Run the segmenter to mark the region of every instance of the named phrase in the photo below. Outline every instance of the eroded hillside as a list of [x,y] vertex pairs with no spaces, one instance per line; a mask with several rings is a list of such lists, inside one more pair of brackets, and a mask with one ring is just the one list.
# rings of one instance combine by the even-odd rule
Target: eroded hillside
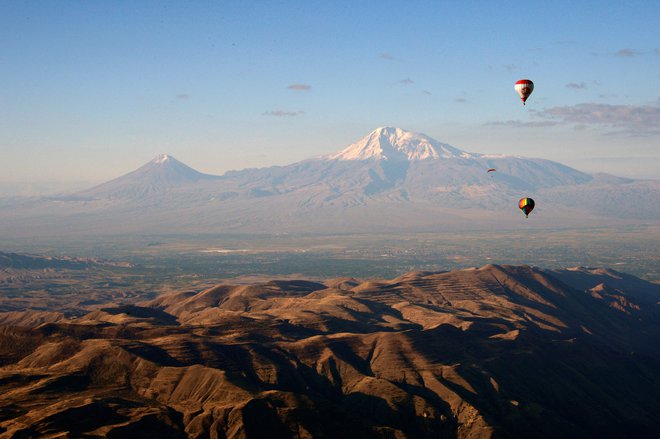
[[609,270],[580,269],[544,270],[523,266],[492,266],[449,272],[414,272],[389,280],[332,279],[322,282],[286,280],[247,285],[220,285],[200,291],[184,291],[134,305],[100,308],[74,320],[55,313],[2,315],[0,330],[0,430],[4,437],[54,437],[66,432],[73,437],[368,437],[448,437],[471,438],[504,437],[656,437],[660,431],[660,410],[656,401],[660,390],[660,320],[657,307],[660,286]]

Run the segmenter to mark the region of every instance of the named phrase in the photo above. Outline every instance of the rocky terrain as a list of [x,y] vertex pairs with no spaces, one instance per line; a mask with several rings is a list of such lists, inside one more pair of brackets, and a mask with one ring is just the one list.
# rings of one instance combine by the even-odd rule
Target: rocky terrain
[[447,272],[414,272],[389,280],[332,279],[320,283],[303,280],[272,281],[248,285],[218,285],[204,290],[179,292],[137,304],[100,308],[76,318],[46,312],[0,313],[0,437],[106,437],[281,438],[361,437],[406,438],[442,437],[475,438],[504,437],[657,437],[660,432],[660,319],[658,312],[660,286],[613,270],[583,268],[546,270],[524,266],[491,266]]

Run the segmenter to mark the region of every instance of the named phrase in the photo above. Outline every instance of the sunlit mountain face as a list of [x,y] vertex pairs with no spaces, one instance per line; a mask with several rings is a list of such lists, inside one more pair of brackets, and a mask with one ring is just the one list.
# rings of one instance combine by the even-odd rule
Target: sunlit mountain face
[[382,127],[375,130],[362,139],[337,153],[326,156],[327,159],[336,160],[364,160],[368,159],[385,160],[424,160],[444,158],[469,158],[479,154],[469,154],[447,144],[443,144],[423,134],[408,131],[394,127]]

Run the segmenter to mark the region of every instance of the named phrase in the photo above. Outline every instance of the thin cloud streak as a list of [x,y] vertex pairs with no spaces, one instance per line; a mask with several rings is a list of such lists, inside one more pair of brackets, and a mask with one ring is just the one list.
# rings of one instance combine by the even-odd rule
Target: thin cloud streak
[[265,112],[262,114],[266,116],[285,117],[293,117],[305,114],[304,111],[294,111],[296,112],[281,110],[276,110],[272,111]]
[[639,128],[643,128],[651,125],[660,126],[660,107],[647,105],[643,106],[602,104],[592,103],[584,103],[573,106],[568,106],[554,107],[536,112],[540,117],[544,117],[558,119],[564,122],[574,123],[597,124],[605,124],[615,126],[629,126]]
[[541,118],[563,124],[572,124],[590,126],[600,126],[612,128],[618,129],[606,134],[619,134],[639,136],[655,135],[660,134],[660,105],[617,105],[593,103],[584,103],[579,105],[554,107],[534,112],[534,117]]
[[305,84],[292,84],[288,86],[287,89],[291,90],[302,91],[308,91],[312,89],[312,86]]
[[414,84],[414,81],[412,79],[408,78],[404,79],[401,80],[397,82],[404,85],[409,85]]
[[559,124],[559,122],[553,121],[538,121],[524,122],[516,120],[508,120],[506,121],[499,121],[489,122],[482,125],[485,126],[502,126],[514,128],[535,128],[555,126]]
[[395,57],[392,55],[388,53],[381,53],[379,56],[379,58],[390,61],[395,60]]
[[616,56],[628,58],[634,57],[640,55],[641,55],[641,53],[633,49],[628,48],[624,48],[619,50],[616,54]]
[[579,83],[569,83],[565,85],[567,88],[578,89],[587,89],[587,84],[583,82]]

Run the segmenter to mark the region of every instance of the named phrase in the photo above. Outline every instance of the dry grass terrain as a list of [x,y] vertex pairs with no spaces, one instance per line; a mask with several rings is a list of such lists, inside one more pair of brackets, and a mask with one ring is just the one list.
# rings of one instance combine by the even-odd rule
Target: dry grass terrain
[[436,437],[480,438],[499,437],[656,437],[660,431],[660,352],[659,285],[610,270],[583,269],[542,270],[524,266],[487,265],[481,268],[446,272],[413,272],[391,279],[361,281],[349,277],[323,281],[279,280],[250,284],[220,284],[207,289],[182,291],[133,305],[102,307],[75,318],[48,311],[9,312],[0,314],[0,434],[4,437],[130,437],[258,438],[362,437],[411,438]]

